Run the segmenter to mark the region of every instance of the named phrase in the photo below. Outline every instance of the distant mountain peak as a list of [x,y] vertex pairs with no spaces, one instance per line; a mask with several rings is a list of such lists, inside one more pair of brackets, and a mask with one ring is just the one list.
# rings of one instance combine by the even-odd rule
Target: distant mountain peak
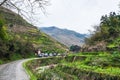
[[51,28],[58,28],[55,26],[51,26]]

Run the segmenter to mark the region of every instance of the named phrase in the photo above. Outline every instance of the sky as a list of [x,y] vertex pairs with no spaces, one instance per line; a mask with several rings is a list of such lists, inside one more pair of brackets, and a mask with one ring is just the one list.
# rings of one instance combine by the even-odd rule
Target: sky
[[47,14],[45,15],[38,15],[40,16],[39,21],[40,22],[35,23],[36,26],[41,27],[45,27],[54,26],[64,29],[68,29],[73,30],[80,33],[89,33],[88,29],[89,30],[93,30],[93,26],[96,25],[98,25],[100,23],[100,19],[102,15],[109,14],[109,13],[114,11],[118,13],[119,11],[120,10],[118,5],[119,5],[120,0],[51,0],[50,3],[50,5],[46,7]]

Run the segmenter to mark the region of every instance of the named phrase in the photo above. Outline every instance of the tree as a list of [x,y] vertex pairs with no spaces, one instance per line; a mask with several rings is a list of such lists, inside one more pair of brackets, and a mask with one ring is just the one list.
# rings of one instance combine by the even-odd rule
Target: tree
[[28,20],[29,20],[33,19],[33,15],[39,14],[40,10],[41,11],[45,14],[46,13],[45,9],[46,8],[44,7],[49,5],[49,0],[3,0],[1,1],[0,2],[0,8],[2,6],[12,10],[16,12],[18,12],[18,14],[22,16]]
[[115,41],[113,40],[120,36],[120,15],[115,13],[116,12],[110,12],[110,14],[109,15],[105,15],[101,17],[101,21],[99,25],[98,26],[94,26],[95,31],[94,32],[90,37],[85,39],[86,44],[90,45],[94,45],[99,42],[102,41]]
[[73,45],[70,47],[70,51],[77,52],[79,52],[81,48],[81,47],[77,45]]
[[116,13],[114,12],[110,12],[109,16],[105,15],[106,16],[102,16],[101,21],[101,25],[100,23],[101,27],[100,25],[101,29],[101,32],[105,32],[105,30],[108,32],[110,37],[112,36],[113,37],[118,37],[118,35],[120,31],[120,26],[119,28],[120,24],[120,15],[116,15]]

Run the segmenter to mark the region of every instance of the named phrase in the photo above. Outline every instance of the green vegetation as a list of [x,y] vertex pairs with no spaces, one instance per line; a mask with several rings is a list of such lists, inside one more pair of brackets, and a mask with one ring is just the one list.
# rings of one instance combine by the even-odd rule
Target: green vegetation
[[30,78],[30,80],[37,80],[36,76],[33,75],[33,74],[27,66],[27,64],[28,64],[33,60],[30,60],[25,62],[24,61],[23,66],[28,74],[29,74]]
[[79,80],[76,76],[66,73],[60,70],[62,69],[59,67],[57,67],[51,70],[51,69],[45,71],[40,74],[39,78],[42,80]]
[[[59,79],[68,80],[68,79],[73,80],[78,80],[83,79],[83,80],[87,79],[94,80],[120,80],[120,55],[118,54],[111,54],[107,52],[93,52],[89,53],[85,52],[87,53],[81,53],[71,54],[65,57],[57,57],[49,58],[37,59],[30,62],[32,63],[27,64],[27,66],[34,74],[38,79],[46,80],[47,79],[52,79],[54,78],[55,80]],[[46,68],[44,71],[40,72],[42,67],[44,67],[45,66],[49,66],[49,68]]]
[[[33,48],[31,44],[32,43],[25,41],[27,42],[20,41],[22,40],[17,40],[16,37],[13,36],[12,33],[9,33],[7,27],[6,28],[4,20],[1,16],[0,19],[0,57],[1,61],[0,64],[4,63],[2,62],[12,61],[10,60],[15,60],[23,58],[27,58],[28,57],[33,56]],[[29,52],[29,56],[28,54]]]
[[3,7],[0,7],[0,64],[4,63],[5,62],[16,60],[24,58],[34,57],[35,56],[35,52],[37,49],[41,49],[42,52],[50,52],[48,53],[55,52],[61,53],[65,52],[66,48],[67,47],[63,45],[53,39],[47,35],[43,33],[36,27],[30,24],[26,21],[19,15]]
[[81,48],[81,47],[77,45],[74,45],[70,46],[70,51],[75,52],[79,52]]
[[10,25],[10,27],[13,27],[15,23],[16,24],[26,26],[33,26],[25,20],[19,15],[13,12],[12,11],[1,6],[0,7],[0,15],[4,18],[7,25]]
[[[39,59],[31,60],[28,62],[26,62],[25,66],[26,66],[28,73],[33,76],[37,78],[44,75],[43,73],[43,75],[39,75],[39,73],[37,72],[39,72],[37,68],[41,67],[39,66],[44,66],[54,64],[56,64],[60,62],[62,58],[42,58],[44,59]],[[31,79],[32,80],[32,76]],[[36,78],[35,80],[37,80]],[[32,73],[31,74],[31,72],[32,72]],[[33,75],[33,74],[34,74],[35,75]],[[33,78],[33,80],[34,80],[34,79]],[[44,79],[43,78],[43,80],[44,80]]]
[[[108,15],[102,16],[100,25],[94,26],[95,30],[89,38],[86,38],[86,46],[80,51],[84,51],[81,53],[74,53],[67,56],[46,58],[31,60],[23,64],[24,67],[27,71],[31,78],[31,80],[40,80],[38,79],[47,80],[55,79],[58,80],[86,80],[120,80],[120,29],[120,15],[115,13],[116,12],[112,12]],[[2,64],[9,61],[21,59],[21,58],[25,58],[34,57],[34,51],[38,49],[41,49],[43,53],[44,52],[51,53],[51,52],[62,53],[66,51],[66,47],[58,42],[51,38],[47,35],[43,33],[35,27],[34,26],[30,24],[17,14],[9,10],[2,7],[0,7],[0,64]],[[71,46],[70,50],[76,52],[80,50],[79,46],[73,45],[75,46]]]
[[120,34],[119,36],[120,32],[120,15],[115,13],[116,12],[112,12],[108,15],[106,15],[101,17],[101,21],[99,25],[95,26],[94,27],[95,30],[92,34],[90,38],[86,38],[86,40],[85,40],[87,45],[91,45],[89,46],[100,44],[98,43],[104,42],[106,45],[103,46],[106,47],[107,52],[108,51],[114,51],[118,50],[120,43]]
[[1,18],[0,19],[0,39],[3,40],[8,40],[8,36],[6,28]]
[[[101,21],[99,25],[94,26],[94,31],[91,35],[91,36],[85,39],[85,43],[87,43],[82,47],[81,48],[82,53],[77,53],[69,54],[68,56],[64,57],[45,58],[43,59],[34,60],[27,64],[26,65],[36,77],[37,79],[48,80],[70,80],[120,80],[120,15],[115,13],[116,12],[112,12],[108,15],[106,15],[101,17]],[[78,52],[79,50],[78,46],[71,46],[70,49],[71,51]],[[44,71],[43,69],[44,67]]]

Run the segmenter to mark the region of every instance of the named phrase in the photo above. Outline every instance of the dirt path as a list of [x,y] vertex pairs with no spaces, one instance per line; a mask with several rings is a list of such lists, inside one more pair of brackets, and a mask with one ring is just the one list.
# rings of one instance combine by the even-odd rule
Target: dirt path
[[0,65],[0,80],[29,80],[29,77],[25,71],[26,70],[22,67],[22,63],[28,60],[26,59],[24,60],[20,60],[12,62],[6,64]]

